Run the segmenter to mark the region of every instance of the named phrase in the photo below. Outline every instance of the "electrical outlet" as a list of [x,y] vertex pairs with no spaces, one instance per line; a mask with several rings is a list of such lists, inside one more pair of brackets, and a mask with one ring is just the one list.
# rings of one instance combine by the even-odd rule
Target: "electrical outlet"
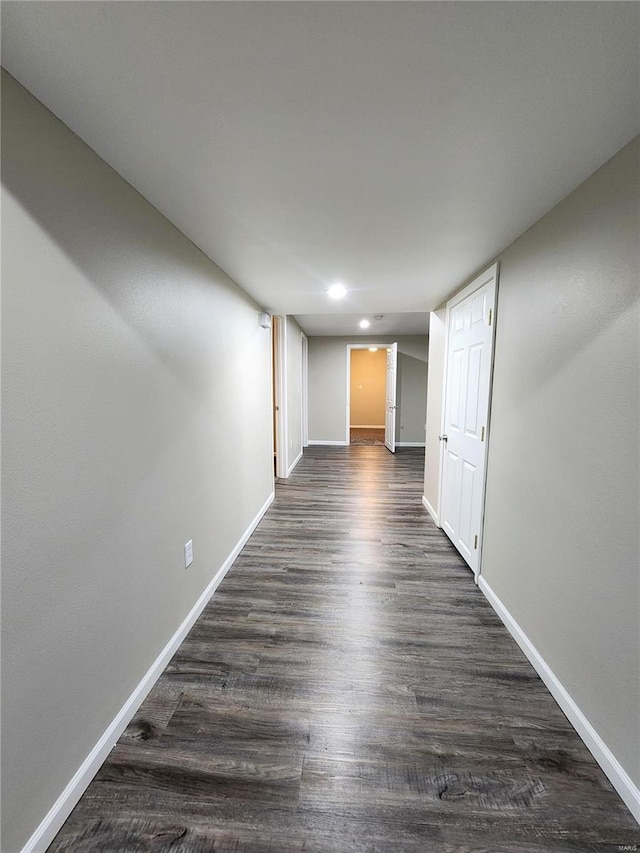
[[185,568],[188,568],[192,564],[193,560],[193,543],[190,539],[184,546],[185,562]]

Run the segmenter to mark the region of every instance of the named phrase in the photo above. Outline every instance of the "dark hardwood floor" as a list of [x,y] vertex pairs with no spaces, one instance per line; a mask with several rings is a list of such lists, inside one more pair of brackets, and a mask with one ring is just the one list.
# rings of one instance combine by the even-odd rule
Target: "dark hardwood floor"
[[237,853],[464,853],[528,853],[614,851],[622,844],[640,844],[638,826],[476,586],[467,567],[421,506],[424,450],[404,449],[393,456],[381,447],[315,448],[309,448],[290,479],[278,484],[276,500],[189,635],[53,843],[49,851],[174,851],[233,851]]

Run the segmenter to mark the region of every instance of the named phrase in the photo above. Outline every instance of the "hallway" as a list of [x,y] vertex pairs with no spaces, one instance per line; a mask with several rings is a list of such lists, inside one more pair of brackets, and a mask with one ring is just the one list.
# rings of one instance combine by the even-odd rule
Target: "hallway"
[[290,479],[277,485],[276,499],[206,609],[55,840],[49,851],[235,851],[239,853],[292,853],[296,851],[384,853],[421,853],[471,850],[495,853],[607,850],[639,841],[637,825],[477,587],[463,561],[420,506],[425,451],[405,448],[394,456],[379,447],[308,448]]

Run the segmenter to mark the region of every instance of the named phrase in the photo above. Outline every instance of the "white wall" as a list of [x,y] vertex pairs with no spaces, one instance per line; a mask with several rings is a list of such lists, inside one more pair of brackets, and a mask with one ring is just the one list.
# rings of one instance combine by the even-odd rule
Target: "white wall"
[[[3,252],[3,593],[2,597],[3,851],[19,851],[268,499],[273,487],[269,332],[258,327],[258,308],[232,281],[73,134],[7,75],[3,75],[2,108]],[[184,569],[183,544],[192,537],[196,561]]]
[[347,344],[386,346],[396,340],[398,344],[398,416],[396,441],[410,443],[425,442],[425,427],[428,337],[424,336],[411,336],[367,338],[358,336],[350,337],[317,337],[309,337],[309,438],[311,442],[327,442],[342,443],[346,442],[347,388]]
[[[640,504],[639,500],[640,442],[638,427],[640,409],[638,185],[640,143],[637,138],[500,255],[494,382],[489,447],[482,576],[519,625],[637,787],[640,783]],[[439,369],[429,379],[429,394],[438,396]],[[433,493],[428,470],[424,490]]]

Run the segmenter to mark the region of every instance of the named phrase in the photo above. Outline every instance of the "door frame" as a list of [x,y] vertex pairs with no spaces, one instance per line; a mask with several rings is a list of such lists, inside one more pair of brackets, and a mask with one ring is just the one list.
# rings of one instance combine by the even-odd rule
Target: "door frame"
[[[396,341],[386,347],[387,357],[385,372],[385,446],[390,452],[395,454],[397,443],[396,439],[398,415],[397,396],[398,362],[398,345]],[[393,416],[392,420],[393,426],[393,441],[388,443],[387,440],[387,431],[388,395],[389,385],[388,381],[389,375],[389,353],[393,353],[394,358],[393,373],[393,404],[392,408]]]
[[273,407],[275,411],[275,443],[276,455],[275,478],[286,478],[288,471],[288,459],[287,410],[286,379],[286,361],[287,357],[286,334],[286,317],[281,315],[272,315],[272,332],[275,337],[275,346],[271,347],[276,361],[273,366],[274,384],[274,392]]
[[372,346],[381,349],[385,349],[391,344],[372,341],[365,343],[346,344],[346,415],[345,445],[350,446],[350,400],[351,378],[350,374],[351,370],[351,350],[369,350]]
[[309,441],[308,434],[309,430],[308,425],[308,339],[305,333],[301,331],[302,364],[301,385],[301,404],[302,410],[301,414],[302,434],[302,447],[305,448],[309,446]]
[[[495,282],[493,302],[489,307],[492,313],[491,332],[492,339],[489,384],[487,419],[485,438],[485,452],[482,497],[478,550],[478,568],[473,578],[477,585],[481,573],[484,536],[484,515],[486,500],[486,489],[491,430],[491,419],[495,350],[495,344],[499,275],[499,261],[496,261],[461,290],[456,293],[447,301],[444,324],[444,356],[442,406],[440,422],[440,435],[444,434],[446,423],[448,362],[449,330],[451,310],[494,277]],[[441,527],[445,453],[444,442],[439,441],[439,470],[437,504],[438,526]]]

